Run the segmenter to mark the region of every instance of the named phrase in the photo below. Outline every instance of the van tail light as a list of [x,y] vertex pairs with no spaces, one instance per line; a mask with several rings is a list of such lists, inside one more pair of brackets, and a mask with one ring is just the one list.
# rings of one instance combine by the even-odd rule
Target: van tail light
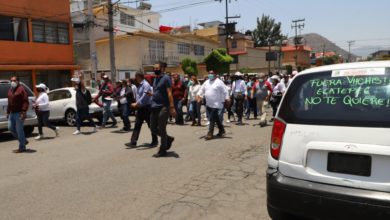
[[271,155],[274,159],[279,160],[283,138],[284,133],[286,128],[286,124],[281,121],[277,119],[275,119],[272,132],[271,143],[270,149]]

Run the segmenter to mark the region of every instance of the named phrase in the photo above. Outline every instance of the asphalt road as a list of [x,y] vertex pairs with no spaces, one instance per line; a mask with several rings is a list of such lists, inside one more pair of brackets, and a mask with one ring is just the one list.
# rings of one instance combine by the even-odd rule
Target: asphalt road
[[[97,134],[90,134],[91,128],[83,128],[84,134],[77,136],[71,136],[75,128],[61,127],[59,138],[36,141],[31,138],[29,147],[37,152],[22,154],[14,154],[10,152],[17,147],[17,142],[12,139],[9,134],[0,134],[0,219],[167,219],[171,220],[180,219],[269,219],[266,209],[265,176],[267,155],[271,127],[261,128],[255,125],[259,121],[251,120],[244,126],[228,125],[226,138],[205,142],[204,137],[207,131],[207,127],[198,127],[169,125],[168,132],[176,138],[168,158],[153,159],[152,155],[158,150],[143,147],[135,149],[127,149],[123,144],[129,141],[130,133],[118,133],[116,129],[99,130]],[[145,125],[138,144],[150,143],[150,133]],[[54,136],[53,131],[43,130],[49,136]]]

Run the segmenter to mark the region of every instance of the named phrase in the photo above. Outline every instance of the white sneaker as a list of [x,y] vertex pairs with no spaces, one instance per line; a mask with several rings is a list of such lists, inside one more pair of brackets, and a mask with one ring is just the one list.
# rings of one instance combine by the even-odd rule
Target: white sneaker
[[54,131],[57,138],[59,135],[59,129],[61,128],[57,127],[56,128]]
[[94,127],[93,129],[93,133],[97,133],[97,127]]
[[210,125],[210,123],[211,122],[207,121],[206,125]]
[[39,136],[35,137],[35,140],[39,140],[43,139],[43,135],[37,135]]
[[75,135],[79,135],[81,132],[78,130],[77,130],[72,134]]
[[231,121],[229,120],[227,120],[226,123],[231,123]]

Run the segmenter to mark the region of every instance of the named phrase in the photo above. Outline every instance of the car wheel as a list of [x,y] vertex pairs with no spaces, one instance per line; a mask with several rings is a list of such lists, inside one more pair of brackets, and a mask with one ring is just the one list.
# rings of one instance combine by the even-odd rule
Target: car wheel
[[65,114],[65,120],[67,125],[70,126],[75,126],[76,124],[76,112],[73,110],[67,110]]
[[25,136],[31,136],[34,130],[34,126],[25,126],[24,129]]

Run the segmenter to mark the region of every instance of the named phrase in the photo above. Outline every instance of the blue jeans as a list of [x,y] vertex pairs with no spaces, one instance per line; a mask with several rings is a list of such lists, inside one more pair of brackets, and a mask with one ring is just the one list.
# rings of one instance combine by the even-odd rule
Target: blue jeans
[[124,129],[129,130],[131,128],[131,124],[129,119],[130,113],[130,108],[128,104],[127,103],[125,104],[120,104],[121,119],[123,120],[124,128]]
[[200,102],[198,105],[197,101],[191,101],[189,108],[189,113],[191,117],[191,120],[194,122],[196,122],[196,118],[198,121],[198,125],[202,124],[201,123],[201,106]]
[[174,99],[174,104],[176,112],[176,116],[175,120],[176,124],[184,124],[183,111],[183,101],[181,100]]
[[103,115],[103,119],[102,126],[105,126],[107,122],[108,118],[111,118],[114,124],[118,123],[117,122],[111,110],[111,106],[112,102],[111,100],[103,100],[103,106],[104,110]]
[[10,113],[9,117],[8,126],[9,131],[11,132],[13,136],[19,140],[19,150],[24,151],[22,150],[26,150],[26,140],[24,130],[24,121],[20,119],[20,113],[18,112],[16,113]]

